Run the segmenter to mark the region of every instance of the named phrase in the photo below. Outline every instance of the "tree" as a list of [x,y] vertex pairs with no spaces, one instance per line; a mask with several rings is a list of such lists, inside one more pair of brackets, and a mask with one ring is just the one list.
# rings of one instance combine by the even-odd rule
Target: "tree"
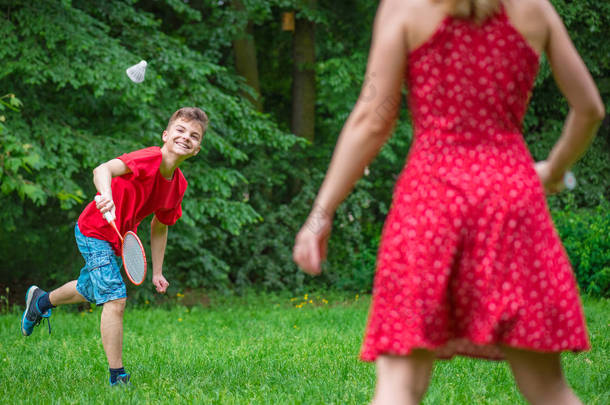
[[[165,33],[160,18],[130,2],[98,0],[75,3],[56,0],[35,4],[25,0],[0,0],[0,88],[19,96],[24,106],[19,113],[6,114],[0,149],[2,172],[0,192],[0,249],[3,253],[0,269],[3,278],[21,276],[62,279],[73,276],[65,267],[81,265],[75,258],[72,229],[81,209],[94,197],[90,170],[101,162],[131,150],[162,143],[160,136],[172,112],[184,105],[197,105],[207,111],[211,122],[205,136],[201,153],[183,169],[190,184],[183,205],[183,217],[170,233],[166,265],[173,277],[185,285],[228,285],[231,266],[216,248],[240,233],[244,226],[261,221],[261,216],[243,196],[268,181],[262,172],[262,179],[251,177],[248,165],[257,165],[263,151],[280,156],[298,141],[280,130],[272,121],[241,101],[242,81],[230,70],[218,64],[219,53],[203,54],[186,45],[178,35]],[[164,11],[189,24],[201,18],[200,12],[183,3],[168,0]],[[148,60],[147,76],[143,84],[134,84],[125,76],[125,68],[141,59]],[[144,241],[148,239],[147,224],[143,223],[139,233]],[[229,35],[224,43],[232,43]]]
[[[315,107],[316,89],[315,66],[315,22],[307,18],[305,15],[300,14],[296,17],[293,47],[293,73],[292,96],[292,132],[299,136],[303,137],[311,142],[314,140],[315,128]],[[305,3],[310,9],[315,8],[316,0],[309,0]]]
[[255,107],[258,112],[262,111],[262,102],[260,92],[259,80],[255,41],[254,36],[253,23],[248,17],[243,3],[239,0],[235,0],[231,3],[238,14],[244,15],[246,23],[244,28],[238,33],[233,41],[233,48],[235,56],[235,64],[237,73],[246,79],[246,83],[253,91],[243,91],[242,93]]

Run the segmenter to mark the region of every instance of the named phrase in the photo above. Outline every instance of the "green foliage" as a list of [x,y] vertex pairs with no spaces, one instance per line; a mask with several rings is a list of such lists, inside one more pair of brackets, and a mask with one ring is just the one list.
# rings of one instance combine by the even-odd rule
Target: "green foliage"
[[[32,143],[25,143],[18,137],[10,133],[5,123],[6,119],[6,115],[0,115],[0,201],[6,200],[6,196],[13,193],[17,195],[21,201],[28,199],[35,203],[41,204],[45,202],[46,196],[40,186],[27,179],[27,176],[42,166],[40,154]],[[4,113],[8,108],[12,112],[18,112],[23,103],[13,94],[8,94],[0,97],[0,112]],[[8,216],[5,220],[5,228],[14,230],[16,226],[14,222],[14,218]]]
[[610,298],[610,237],[610,205],[609,201],[605,201],[594,209],[588,210],[573,211],[569,205],[566,210],[553,212],[553,218],[564,245],[573,265],[576,277],[581,288],[588,294]]
[[[280,131],[268,116],[258,113],[238,95],[242,84],[236,75],[209,56],[188,47],[176,37],[162,31],[162,25],[155,15],[138,8],[133,2],[117,1],[53,2],[36,4],[26,1],[0,1],[0,22],[4,39],[0,46],[0,89],[19,95],[25,106],[18,112],[8,111],[6,120],[0,128],[2,164],[0,198],[3,208],[0,214],[0,248],[11,260],[0,263],[1,274],[26,274],[30,277],[51,277],[65,272],[65,258],[75,259],[71,229],[85,203],[89,202],[94,193],[90,172],[96,165],[129,151],[161,143],[161,134],[170,115],[181,106],[196,105],[208,112],[211,123],[204,140],[202,152],[182,167],[190,186],[185,197],[184,214],[179,227],[171,230],[166,262],[169,275],[190,280],[189,270],[204,275],[192,282],[203,286],[226,278],[229,268],[226,258],[217,256],[215,245],[239,234],[243,226],[260,222],[261,217],[243,197],[243,190],[260,186],[248,180],[247,166],[269,154],[289,150],[298,140]],[[145,83],[135,85],[125,76],[125,69],[141,59],[149,61]],[[200,20],[198,11],[181,2],[169,1],[167,6],[187,22]],[[63,223],[64,238],[51,238],[50,223]],[[0,107],[18,107],[18,100],[11,96]],[[72,247],[55,249],[48,242],[52,240]],[[35,251],[45,245],[44,254],[27,254],[30,246]]]
[[[100,163],[131,150],[158,144],[169,115],[184,104],[202,107],[212,119],[200,154],[182,167],[189,182],[182,219],[170,231],[164,269],[174,288],[203,286],[225,289],[255,285],[271,290],[288,289],[301,291],[312,286],[329,286],[354,291],[370,291],[380,231],[391,200],[393,186],[403,166],[413,136],[404,104],[394,135],[336,214],[325,275],[314,279],[303,276],[291,261],[294,238],[309,210],[328,165],[337,138],[362,88],[366,89],[365,67],[377,3],[363,0],[348,2],[299,2],[292,0],[242,0],[243,8],[230,1],[126,0],[48,1],[0,0],[0,252],[0,275],[59,283],[75,276],[82,262],[74,245],[72,230],[79,213],[94,194],[90,170]],[[310,146],[287,134],[291,120],[292,33],[281,31],[281,12],[295,9],[297,17],[316,21],[316,140]],[[610,36],[610,6],[609,2],[552,0],[606,100],[610,100],[610,42],[598,40]],[[579,184],[575,191],[548,198],[559,225],[562,211],[576,223],[594,226],[587,213],[610,200],[610,129],[607,123],[584,158],[573,168]],[[555,85],[547,62],[544,57],[523,130],[534,159],[544,159],[561,131],[568,106]],[[233,72],[232,42],[250,20],[253,26],[265,114],[257,113],[242,97],[245,81]],[[558,226],[568,237],[566,244],[584,290],[605,295],[598,256],[585,260],[584,239],[593,246],[606,246],[589,233],[577,247],[576,227]],[[132,84],[123,71],[143,58],[149,62],[145,82]],[[149,225],[143,222],[139,234],[148,246]]]

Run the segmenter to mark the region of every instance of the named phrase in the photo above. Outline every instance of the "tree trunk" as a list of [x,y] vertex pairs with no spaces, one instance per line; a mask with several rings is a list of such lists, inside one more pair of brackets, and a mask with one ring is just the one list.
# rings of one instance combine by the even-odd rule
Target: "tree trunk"
[[[295,27],[293,47],[293,76],[292,91],[293,95],[292,106],[292,132],[297,135],[305,138],[312,142],[314,141],[315,127],[315,97],[316,93],[315,84],[315,72],[314,68],[315,58],[315,23],[302,18],[297,18],[295,22]],[[311,6],[315,6],[315,1],[309,1]]]
[[[253,30],[253,24],[249,20],[244,31],[239,34],[233,41],[233,47],[235,58],[235,64],[237,73],[246,79],[246,84],[254,90],[255,94],[254,96],[246,92],[243,93],[243,96],[252,102],[252,103],[258,111],[262,111],[262,101],[260,95],[259,77],[257,63],[256,51]],[[234,8],[238,11],[245,13],[245,8],[240,0],[236,0],[232,2]]]

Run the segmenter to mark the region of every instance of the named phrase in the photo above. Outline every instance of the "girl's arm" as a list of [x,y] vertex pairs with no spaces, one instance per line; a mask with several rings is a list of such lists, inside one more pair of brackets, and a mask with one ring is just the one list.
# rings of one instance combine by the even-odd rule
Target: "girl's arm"
[[541,178],[548,191],[553,192],[558,191],[554,186],[562,184],[564,174],[586,151],[593,139],[605,114],[605,109],[597,88],[585,64],[575,48],[561,19],[551,4],[545,0],[545,13],[548,22],[549,34],[545,49],[555,80],[560,90],[567,100],[570,108],[560,137],[552,149],[547,159],[542,166]]
[[293,255],[295,262],[306,272],[312,274],[320,274],[320,265],[326,254],[326,247],[333,215],[337,207],[349,193],[357,180],[362,176],[364,169],[377,154],[390,135],[398,113],[408,50],[406,42],[406,31],[404,25],[404,9],[400,0],[384,0],[380,5],[376,16],[364,85],[357,102],[342,130],[324,181],[315,200],[314,207],[305,224],[297,235]]

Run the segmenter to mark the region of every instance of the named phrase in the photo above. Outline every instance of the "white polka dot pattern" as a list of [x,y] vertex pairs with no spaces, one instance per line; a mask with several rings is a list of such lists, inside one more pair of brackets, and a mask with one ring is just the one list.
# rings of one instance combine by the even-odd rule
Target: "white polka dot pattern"
[[363,361],[374,361],[379,354],[408,355],[413,348],[433,349],[439,358],[449,358],[457,354],[494,359],[502,359],[498,344],[540,351],[586,350],[590,347],[577,288],[570,264],[551,219],[543,190],[533,167],[534,163],[520,134],[522,122],[538,67],[538,57],[502,12],[481,26],[462,20],[447,18],[428,42],[410,54],[406,78],[415,136],[406,166],[396,184],[392,206],[384,227],[378,257],[371,310],[361,354]]

